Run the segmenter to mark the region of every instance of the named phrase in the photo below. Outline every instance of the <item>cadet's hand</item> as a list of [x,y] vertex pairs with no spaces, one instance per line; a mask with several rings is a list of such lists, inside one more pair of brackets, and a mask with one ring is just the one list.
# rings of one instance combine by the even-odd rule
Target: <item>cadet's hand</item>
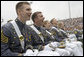
[[44,50],[44,46],[43,45],[39,45],[38,50],[40,51]]
[[22,55],[25,56],[33,56],[34,54],[32,50],[30,49],[29,49]]
[[34,52],[33,47],[32,45],[27,45],[27,47],[25,48],[30,49]]
[[23,54],[19,53],[18,56],[23,56]]

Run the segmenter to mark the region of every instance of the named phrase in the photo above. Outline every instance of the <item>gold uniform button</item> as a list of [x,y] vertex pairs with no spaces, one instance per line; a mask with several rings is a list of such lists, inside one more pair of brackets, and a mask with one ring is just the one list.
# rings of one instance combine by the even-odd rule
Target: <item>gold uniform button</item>
[[15,35],[15,32],[14,33]]
[[13,44],[15,43],[13,42],[12,42]]
[[16,37],[13,38],[16,39]]
[[19,53],[18,56],[22,56],[23,55]]
[[26,34],[24,33],[23,33],[24,35]]

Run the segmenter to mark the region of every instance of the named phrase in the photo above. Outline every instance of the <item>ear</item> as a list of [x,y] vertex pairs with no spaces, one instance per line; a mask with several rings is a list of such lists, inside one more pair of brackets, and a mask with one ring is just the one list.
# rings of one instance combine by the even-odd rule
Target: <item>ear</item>
[[34,21],[36,24],[37,21],[35,17]]
[[17,11],[18,15],[22,14],[21,13],[21,10],[19,8]]
[[34,19],[35,23],[39,22],[38,21],[37,18]]

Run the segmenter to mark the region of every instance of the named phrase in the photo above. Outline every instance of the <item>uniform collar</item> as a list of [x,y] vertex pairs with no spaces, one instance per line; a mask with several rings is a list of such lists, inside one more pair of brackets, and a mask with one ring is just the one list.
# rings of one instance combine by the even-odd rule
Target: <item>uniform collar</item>
[[41,30],[39,26],[35,25],[34,25],[37,29],[38,30],[40,31]]
[[26,24],[24,24],[17,18],[16,17],[15,21],[17,24],[20,30],[22,30]]

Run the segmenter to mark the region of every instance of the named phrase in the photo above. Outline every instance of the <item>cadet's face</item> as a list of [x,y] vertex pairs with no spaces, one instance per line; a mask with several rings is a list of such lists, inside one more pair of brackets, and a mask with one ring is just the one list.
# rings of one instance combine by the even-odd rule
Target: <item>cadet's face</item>
[[55,25],[56,27],[57,23],[57,20],[55,18],[52,22],[54,26]]
[[44,24],[46,29],[50,29],[51,27],[51,23],[50,22],[46,22],[48,23]]
[[64,23],[61,23],[61,27],[64,27]]
[[42,14],[43,13],[39,13],[37,16],[37,21],[39,24],[43,24],[44,18]]
[[58,24],[58,27],[62,29],[63,27],[64,29],[64,23],[62,22]]
[[31,19],[30,18],[32,11],[31,13],[31,9],[30,5],[25,4],[25,5],[22,6],[22,10],[20,12],[21,17],[26,21]]

